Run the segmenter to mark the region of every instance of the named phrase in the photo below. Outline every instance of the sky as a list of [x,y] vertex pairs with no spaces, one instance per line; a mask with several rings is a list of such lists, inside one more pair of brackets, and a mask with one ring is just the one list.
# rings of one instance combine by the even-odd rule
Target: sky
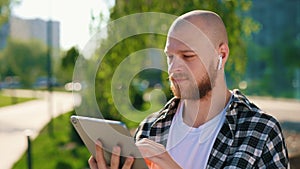
[[21,18],[28,19],[40,18],[41,19],[47,20],[51,19],[60,22],[60,45],[63,50],[67,50],[72,47],[76,45],[79,49],[83,49],[85,44],[87,43],[91,36],[90,30],[89,29],[91,21],[91,14],[96,16],[101,12],[108,13],[109,7],[114,3],[113,0],[21,0],[21,3],[13,7],[12,11],[13,15]]

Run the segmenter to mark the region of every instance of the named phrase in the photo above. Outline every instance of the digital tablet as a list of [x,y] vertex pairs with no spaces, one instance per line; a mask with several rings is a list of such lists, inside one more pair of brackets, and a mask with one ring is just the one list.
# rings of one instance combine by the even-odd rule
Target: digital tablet
[[148,168],[142,156],[134,142],[134,140],[130,133],[126,127],[123,122],[117,121],[107,120],[81,116],[71,116],[71,122],[84,143],[91,154],[95,157],[96,155],[95,145],[97,138],[101,141],[103,145],[104,155],[107,165],[111,164],[110,163],[111,154],[113,147],[117,145],[121,147],[120,167],[123,166],[124,160],[125,162],[126,157],[131,156],[135,157],[134,163],[131,169],[148,169]]

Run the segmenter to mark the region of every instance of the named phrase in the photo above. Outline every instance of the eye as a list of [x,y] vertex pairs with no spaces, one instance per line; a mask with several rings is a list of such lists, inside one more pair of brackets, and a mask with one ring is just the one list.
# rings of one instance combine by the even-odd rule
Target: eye
[[195,52],[194,51],[186,50],[188,51],[183,51],[182,54],[183,59],[191,59],[195,57],[196,56],[197,56]]
[[193,59],[196,55],[194,54],[183,54],[182,57],[187,60]]
[[183,55],[184,58],[189,58],[194,57],[194,55]]

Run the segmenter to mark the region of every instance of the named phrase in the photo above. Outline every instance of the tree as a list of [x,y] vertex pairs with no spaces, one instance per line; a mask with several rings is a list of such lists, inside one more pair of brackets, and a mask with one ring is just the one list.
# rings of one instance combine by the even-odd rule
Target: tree
[[[169,13],[175,15],[180,15],[189,11],[199,9],[204,9],[214,11],[218,13],[222,18],[226,26],[229,37],[230,53],[231,57],[228,63],[226,68],[228,73],[230,74],[234,73],[233,78],[239,77],[244,73],[246,65],[246,45],[244,42],[243,36],[249,36],[253,32],[259,30],[259,25],[255,22],[249,17],[242,15],[246,12],[250,10],[251,6],[251,1],[243,0],[239,1],[233,0],[229,1],[221,0],[222,1],[214,0],[210,1],[200,0],[195,0],[186,2],[181,0],[169,1],[146,1],[143,3],[139,1],[127,1],[117,0],[115,5],[110,16],[111,20],[114,20],[120,17],[135,13],[142,12],[152,12],[150,11]],[[241,79],[235,79],[237,82]]]
[[63,73],[58,73],[57,75],[60,79],[60,80],[64,82],[64,83],[72,81],[73,72],[77,57],[79,56],[79,52],[77,48],[76,47],[72,47],[67,51],[66,51],[62,59],[61,64],[61,71],[63,71]]
[[7,22],[8,17],[10,14],[10,0],[0,0],[0,26],[1,28],[2,24]]
[[[298,82],[299,80],[298,70],[300,67],[299,56],[300,52],[300,40],[299,38],[300,22],[294,22],[299,16],[299,7],[300,1],[292,1],[278,0],[271,3],[265,1],[253,0],[253,6],[249,14],[253,18],[262,25],[260,31],[247,39],[246,40],[249,44],[247,53],[249,57],[248,60],[247,72],[244,79],[247,81],[249,87],[244,94],[261,95],[276,97],[288,97],[292,98],[296,96],[295,94],[299,88]],[[276,18],[276,22],[270,21],[270,16]],[[279,11],[275,15],[273,11]]]
[[19,4],[20,1],[18,0],[0,0],[0,28],[2,25],[3,24],[7,22],[9,17],[11,14],[11,8],[15,5]]
[[[11,7],[19,3],[19,1],[15,0],[0,0],[0,30],[2,27],[2,25],[8,22],[8,19],[11,13]],[[1,61],[2,60],[4,60],[3,52],[1,51],[0,51],[0,81],[6,75],[11,76],[15,75],[14,74],[10,66],[9,65],[5,65],[3,61]]]
[[45,75],[46,73],[46,50],[47,48],[39,42],[38,41],[34,41],[26,42],[14,40],[9,40],[6,48],[4,49],[3,54],[1,61],[5,68],[4,72],[10,71],[10,69],[13,73],[13,74],[19,77],[21,82],[24,86],[25,87],[31,87],[33,83],[39,75],[40,76]]
[[[158,12],[167,13],[178,16],[186,12],[197,9],[205,9],[215,11],[222,17],[226,25],[229,36],[230,55],[234,56],[229,59],[226,69],[231,80],[235,82],[234,84],[240,80],[238,77],[244,73],[246,65],[246,49],[242,37],[251,35],[252,32],[259,29],[258,25],[250,18],[243,15],[243,13],[248,11],[251,6],[251,2],[246,0],[236,1],[224,1],[226,0],[219,1],[215,0],[209,1],[202,0],[184,1],[180,0],[158,1],[151,0],[145,1],[131,1],[117,0],[114,7],[111,10],[110,17],[110,21],[113,21],[121,17],[136,13],[147,12]],[[112,84],[110,80],[106,80],[112,78],[118,66],[128,56],[134,52],[149,48],[156,48],[163,49],[166,38],[166,36],[157,34],[146,33],[129,37],[119,42],[114,46],[110,50],[105,56],[101,63],[96,79],[96,93],[101,93],[97,95],[98,104],[105,118],[122,119],[122,117],[118,112],[115,107],[111,93],[112,88]],[[172,22],[166,21],[165,24],[162,20],[155,23],[147,23],[147,21],[140,23],[136,23],[133,21],[129,21],[125,31],[130,31],[136,29],[137,26],[158,26],[169,27]],[[157,77],[163,89],[168,97],[170,97],[169,92],[166,72],[161,72],[162,76]],[[108,31],[107,38],[101,44],[101,48],[107,43],[111,42],[114,37],[116,37],[116,32]],[[132,103],[144,104],[136,100],[134,99],[143,99],[140,97],[136,97],[136,95],[142,95],[133,93],[130,98]],[[121,27],[119,32],[123,31]],[[139,107],[141,106],[133,105],[135,107]]]

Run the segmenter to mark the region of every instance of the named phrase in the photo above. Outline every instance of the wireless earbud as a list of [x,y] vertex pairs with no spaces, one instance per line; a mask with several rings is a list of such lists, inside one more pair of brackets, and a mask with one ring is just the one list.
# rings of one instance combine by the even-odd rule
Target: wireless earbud
[[219,56],[218,69],[219,70],[223,69],[222,68],[222,56],[220,54]]

